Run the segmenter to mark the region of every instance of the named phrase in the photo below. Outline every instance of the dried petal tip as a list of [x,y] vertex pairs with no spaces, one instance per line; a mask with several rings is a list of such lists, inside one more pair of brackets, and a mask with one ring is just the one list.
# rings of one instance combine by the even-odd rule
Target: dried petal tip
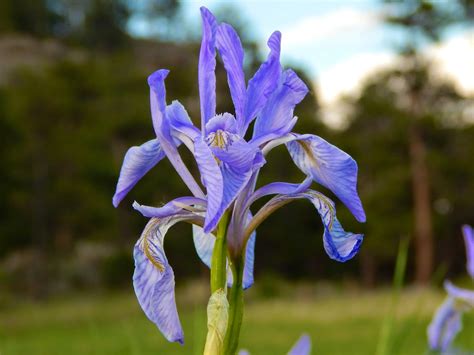
[[211,295],[207,308],[208,328],[208,332],[204,351],[204,355],[221,354],[223,349],[225,334],[226,334],[228,319],[228,313],[229,305],[226,297],[226,293],[224,289],[219,289]]

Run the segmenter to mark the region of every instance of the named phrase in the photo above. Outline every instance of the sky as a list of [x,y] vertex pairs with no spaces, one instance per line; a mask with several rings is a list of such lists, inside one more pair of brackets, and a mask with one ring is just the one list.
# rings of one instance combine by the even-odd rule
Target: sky
[[[239,16],[248,21],[250,28],[250,34],[260,45],[263,59],[267,52],[266,40],[274,30],[282,31],[282,61],[285,66],[296,65],[305,69],[312,79],[313,85],[324,108],[329,110],[337,104],[337,99],[344,94],[356,94],[364,79],[372,72],[395,63],[397,43],[402,43],[406,34],[401,30],[383,23],[383,15],[387,8],[382,6],[380,0],[348,0],[344,1],[292,0],[242,0],[238,1],[208,0],[182,0],[182,10],[185,21],[198,30],[200,29],[199,7],[204,5],[212,11],[216,11],[224,5],[230,5],[239,11]],[[474,92],[474,27],[468,28],[456,28],[449,30],[439,45],[428,45],[423,49],[430,58],[439,64],[440,74],[452,78],[460,91],[466,95]]]

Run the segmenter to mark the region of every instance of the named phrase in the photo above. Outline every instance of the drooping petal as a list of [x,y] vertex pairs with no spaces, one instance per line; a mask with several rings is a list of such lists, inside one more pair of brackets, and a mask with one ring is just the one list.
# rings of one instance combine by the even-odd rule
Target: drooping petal
[[223,23],[218,26],[216,34],[216,46],[222,58],[227,74],[228,82],[232,99],[234,104],[237,120],[243,120],[246,87],[245,82],[245,77],[243,69],[244,53],[240,39],[235,30],[230,25]]
[[444,287],[448,294],[459,303],[461,308],[465,308],[466,310],[470,309],[474,309],[474,291],[466,289],[461,288],[456,286],[449,281],[445,281]]
[[288,355],[309,355],[311,351],[311,341],[309,336],[305,334],[303,334],[289,352]]
[[294,71],[288,69],[283,72],[278,85],[275,91],[268,100],[257,118],[255,123],[253,139],[260,141],[262,137],[269,136],[273,138],[275,131],[280,137],[291,131],[295,122],[293,114],[294,108],[306,95],[308,91],[307,87]]
[[179,155],[175,142],[171,134],[171,126],[170,122],[166,117],[166,93],[164,81],[169,72],[168,70],[159,70],[149,76],[148,81],[150,88],[150,102],[153,124],[157,137],[162,149],[179,175],[194,195],[198,197],[203,197],[204,195],[200,188],[187,168]]
[[196,212],[203,212],[205,207],[207,204],[205,200],[200,198],[192,197],[179,197],[169,202],[161,207],[156,207],[137,204],[136,200],[133,204],[133,208],[138,211],[144,216],[150,218],[156,217],[157,218],[162,218],[174,215],[184,209],[189,211]]
[[465,242],[466,253],[467,265],[467,270],[470,276],[474,279],[474,232],[473,228],[468,225],[464,225],[462,228]]
[[255,74],[249,81],[246,95],[244,120],[239,123],[239,132],[241,136],[244,136],[246,130],[254,118],[260,114],[260,112],[276,88],[278,84],[282,69],[280,63],[281,32],[275,31],[270,37],[267,44],[270,49],[270,52],[267,59],[260,67]]
[[449,296],[437,310],[433,319],[428,328],[428,335],[429,345],[432,350],[439,350],[444,351],[449,348],[456,335],[462,329],[461,317],[460,313],[454,308],[454,300]]
[[287,143],[287,148],[295,164],[306,174],[311,177],[318,183],[331,190],[349,209],[359,222],[365,222],[366,217],[362,204],[357,192],[357,175],[358,169],[356,161],[346,153],[318,136],[306,134],[308,135],[295,135],[295,140]]
[[195,149],[194,155],[201,175],[202,181],[207,191],[207,211],[205,219],[206,220],[204,228],[206,233],[211,232],[217,225],[224,211],[221,206],[222,205],[224,190],[224,180],[221,171],[215,158],[209,146],[199,137],[194,141]]
[[323,243],[326,252],[330,258],[337,261],[344,262],[356,255],[361,245],[363,238],[363,234],[355,234],[345,231],[336,217],[336,212],[334,203],[330,199],[318,192],[313,190],[308,190],[301,193],[286,195],[278,195],[274,197],[263,206],[257,213],[249,224],[245,232],[246,237],[248,235],[274,211],[288,203],[294,200],[304,198],[309,200],[317,210],[320,216],[324,226]]
[[153,218],[149,221],[134,248],[135,269],[133,277],[133,283],[136,295],[140,305],[144,312],[151,321],[156,324],[159,329],[168,341],[183,343],[184,339],[181,325],[177,311],[174,292],[175,284],[173,271],[167,260],[163,247],[164,238],[169,228],[178,222],[192,220],[197,218],[194,214],[184,213],[161,219]]
[[207,121],[215,115],[216,105],[216,84],[215,69],[216,65],[215,52],[215,39],[217,27],[217,23],[213,14],[206,7],[201,7],[202,25],[202,39],[199,60],[198,75],[200,102],[201,116],[201,127],[204,135],[205,133],[205,125]]
[[157,139],[153,139],[139,146],[135,146],[130,148],[125,155],[122,165],[119,178],[117,184],[116,191],[113,197],[113,204],[116,208],[126,195],[144,175],[160,161],[164,158],[165,154],[162,149]]
[[271,183],[261,187],[252,194],[246,202],[246,207],[248,208],[255,201],[265,196],[276,194],[294,194],[302,192],[308,189],[312,183],[312,179],[308,176],[304,181],[299,184],[290,183],[278,182]]

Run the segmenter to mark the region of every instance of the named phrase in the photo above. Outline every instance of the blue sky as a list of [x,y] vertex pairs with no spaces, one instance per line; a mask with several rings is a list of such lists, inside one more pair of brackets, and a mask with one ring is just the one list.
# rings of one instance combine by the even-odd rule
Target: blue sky
[[[382,9],[378,1],[373,0],[361,1],[324,1],[304,0],[288,1],[242,0],[231,4],[241,11],[242,17],[249,20],[254,38],[264,46],[265,40],[275,30],[281,30],[283,35],[282,52],[283,61],[302,65],[314,75],[356,54],[361,53],[391,51],[403,33],[388,26],[381,24],[378,17]],[[183,6],[184,14],[190,23],[199,23],[198,11],[201,5],[207,6],[211,11],[216,10],[221,6],[230,3],[222,0],[183,0]],[[314,27],[304,35],[299,36],[297,27],[305,23],[310,30],[312,23],[317,25],[318,21],[325,21],[319,26],[321,31]]]

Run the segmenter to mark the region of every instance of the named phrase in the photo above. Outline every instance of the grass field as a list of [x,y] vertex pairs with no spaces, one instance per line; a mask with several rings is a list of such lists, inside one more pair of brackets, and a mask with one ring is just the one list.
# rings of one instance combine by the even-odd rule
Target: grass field
[[[206,292],[199,288],[179,291],[178,304],[185,333],[185,346],[167,343],[155,327],[142,313],[132,293],[104,294],[93,296],[82,296],[43,303],[18,304],[1,310],[0,321],[0,355],[26,354],[30,355],[97,354],[201,354],[206,333],[205,318]],[[303,331],[310,335],[313,343],[313,354],[341,354],[361,355],[374,354],[381,327],[390,299],[390,292],[384,290],[369,292],[339,290],[321,294],[309,290],[266,299],[249,294],[240,345],[255,355],[285,354]],[[405,290],[401,297],[394,326],[392,354],[426,354],[426,327],[435,309],[444,298],[443,292]],[[463,348],[474,349],[474,318],[465,317],[464,331],[457,341]]]

